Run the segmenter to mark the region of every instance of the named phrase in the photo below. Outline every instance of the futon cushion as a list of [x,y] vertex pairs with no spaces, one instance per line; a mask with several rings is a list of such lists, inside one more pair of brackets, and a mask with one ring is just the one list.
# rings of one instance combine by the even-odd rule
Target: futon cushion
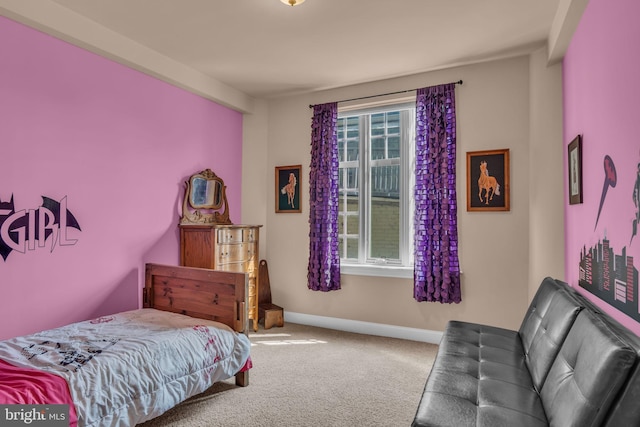
[[517,426],[522,427],[547,425],[546,418],[540,399],[532,383],[525,360],[525,355],[518,332],[500,328],[466,322],[450,321],[443,337],[435,362],[426,384],[413,426]]
[[634,349],[627,345],[603,319],[589,310],[581,311],[563,344],[557,357],[553,363],[540,394],[550,424],[565,427],[578,427],[599,426],[611,404],[625,380],[630,369],[635,362],[636,353]]
[[581,305],[574,295],[567,291],[566,285],[547,276],[542,282],[530,305],[519,330],[523,348],[526,355],[526,362],[536,390],[541,389],[552,363],[556,356],[576,317],[581,309]]

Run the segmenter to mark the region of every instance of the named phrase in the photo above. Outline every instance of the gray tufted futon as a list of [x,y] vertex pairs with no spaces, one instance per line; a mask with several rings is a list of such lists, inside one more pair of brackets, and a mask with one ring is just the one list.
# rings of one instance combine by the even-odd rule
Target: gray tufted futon
[[640,426],[640,339],[588,301],[565,283],[547,277],[541,284],[518,331],[473,323],[450,321],[441,341],[437,356],[426,383],[412,426],[493,427],[539,427],[546,426],[569,427],[623,427]]

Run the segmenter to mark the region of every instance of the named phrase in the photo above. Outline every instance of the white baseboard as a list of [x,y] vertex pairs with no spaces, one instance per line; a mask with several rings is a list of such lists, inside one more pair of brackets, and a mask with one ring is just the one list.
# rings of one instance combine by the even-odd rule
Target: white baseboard
[[444,332],[427,330],[361,321],[313,315],[284,311],[284,322],[288,322],[350,332],[370,335],[374,335],[430,343],[439,344]]

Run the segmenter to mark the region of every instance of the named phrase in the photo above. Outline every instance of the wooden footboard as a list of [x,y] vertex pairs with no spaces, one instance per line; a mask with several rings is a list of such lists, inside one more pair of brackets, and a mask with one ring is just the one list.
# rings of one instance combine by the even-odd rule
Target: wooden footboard
[[[246,334],[248,330],[248,317],[247,306],[245,302],[248,294],[248,279],[246,273],[228,272],[199,268],[153,264],[146,264],[145,286],[143,296],[143,307],[152,308],[183,314],[194,317],[212,320],[225,324],[237,331]],[[243,386],[248,385],[248,371],[236,374],[236,384]]]

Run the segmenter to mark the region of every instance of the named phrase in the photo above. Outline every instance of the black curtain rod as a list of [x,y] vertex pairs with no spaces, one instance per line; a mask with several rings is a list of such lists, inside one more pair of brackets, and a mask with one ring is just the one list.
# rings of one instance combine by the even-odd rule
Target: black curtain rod
[[[406,93],[414,91],[418,89],[409,89],[411,90],[406,90],[386,93],[380,94],[361,97],[354,98],[337,101],[338,103],[345,102],[360,100],[378,97],[384,96],[391,95]],[[458,84],[462,85],[464,81],[460,80],[458,81],[452,83],[454,84]],[[310,103],[309,108],[313,108],[316,104],[311,104]]]

